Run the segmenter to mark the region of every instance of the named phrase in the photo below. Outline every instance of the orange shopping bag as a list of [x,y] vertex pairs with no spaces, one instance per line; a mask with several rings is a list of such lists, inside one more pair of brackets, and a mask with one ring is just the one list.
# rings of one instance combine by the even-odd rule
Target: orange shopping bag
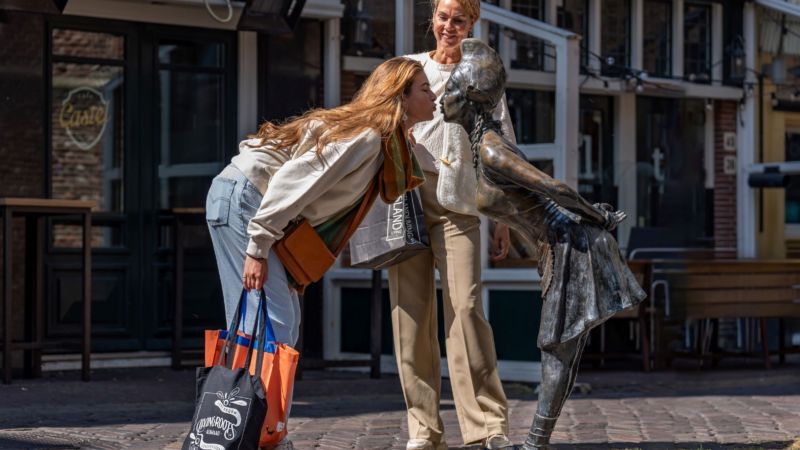
[[[287,416],[293,388],[295,373],[299,357],[299,353],[288,345],[276,343],[271,321],[267,320],[266,338],[264,345],[256,341],[253,352],[264,352],[260,378],[264,386],[268,408],[266,417],[261,433],[259,445],[264,446],[278,444],[287,434]],[[229,331],[223,330],[207,330],[205,334],[205,364],[207,368],[218,363]],[[250,344],[250,337],[238,330],[235,342],[233,368],[243,367],[247,356],[247,351]],[[235,316],[242,324],[246,315],[246,306],[240,311],[238,307]],[[265,291],[261,288],[261,302],[267,303]],[[255,375],[255,365],[251,365],[250,369],[251,375]],[[247,291],[243,291],[242,297],[247,296]],[[240,301],[240,305],[246,305],[245,301]]]

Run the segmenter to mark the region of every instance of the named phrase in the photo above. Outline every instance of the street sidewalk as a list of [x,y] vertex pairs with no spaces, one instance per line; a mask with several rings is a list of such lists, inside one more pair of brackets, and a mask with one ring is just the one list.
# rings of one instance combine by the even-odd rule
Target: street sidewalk
[[[793,361],[767,372],[752,367],[652,373],[608,371],[582,371],[577,381],[591,385],[591,393],[573,395],[568,401],[554,434],[552,450],[581,449],[766,449],[789,448],[800,436],[800,361]],[[38,380],[17,380],[11,386],[0,385],[0,449],[179,449],[188,430],[194,407],[194,370],[175,371],[160,369],[95,370],[92,383],[81,383],[77,372],[57,373]],[[392,374],[373,381],[363,374],[336,372],[305,372],[305,379],[297,383],[290,430],[296,449],[404,449],[407,438],[406,412],[398,378]],[[506,384],[510,410],[511,434],[516,443],[524,441],[537,404],[532,385]],[[459,449],[462,444],[450,384],[443,382],[442,414],[450,447]]]

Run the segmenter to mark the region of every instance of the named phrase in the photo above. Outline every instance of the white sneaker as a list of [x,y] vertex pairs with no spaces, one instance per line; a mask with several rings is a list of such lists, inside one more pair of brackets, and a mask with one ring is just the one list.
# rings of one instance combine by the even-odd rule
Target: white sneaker
[[501,434],[497,434],[489,437],[486,439],[486,443],[484,447],[485,450],[510,449],[517,450],[517,446],[514,445],[505,435]]
[[445,442],[438,443],[438,444],[428,440],[422,439],[412,439],[408,441],[406,449],[409,450],[446,450],[449,448]]

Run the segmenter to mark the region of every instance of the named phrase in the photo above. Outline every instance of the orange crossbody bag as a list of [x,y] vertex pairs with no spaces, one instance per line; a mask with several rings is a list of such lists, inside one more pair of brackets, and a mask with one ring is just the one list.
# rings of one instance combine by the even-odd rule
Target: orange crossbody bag
[[335,253],[331,253],[329,248],[307,220],[303,219],[289,226],[284,232],[283,238],[274,244],[273,249],[285,268],[298,284],[297,288],[298,292],[302,293],[303,288],[320,279],[334,263],[336,259],[341,252],[368,212],[376,197],[373,193],[377,183],[377,175],[371,183],[359,208],[344,238]]

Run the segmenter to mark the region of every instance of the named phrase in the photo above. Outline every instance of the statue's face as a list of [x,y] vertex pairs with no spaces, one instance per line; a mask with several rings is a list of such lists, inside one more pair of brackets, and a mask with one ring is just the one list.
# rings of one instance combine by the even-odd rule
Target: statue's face
[[454,123],[458,122],[464,115],[468,113],[468,101],[466,97],[465,92],[461,89],[462,79],[460,71],[456,68],[453,72],[445,87],[445,92],[441,97],[439,102],[441,106],[441,110],[445,122]]

